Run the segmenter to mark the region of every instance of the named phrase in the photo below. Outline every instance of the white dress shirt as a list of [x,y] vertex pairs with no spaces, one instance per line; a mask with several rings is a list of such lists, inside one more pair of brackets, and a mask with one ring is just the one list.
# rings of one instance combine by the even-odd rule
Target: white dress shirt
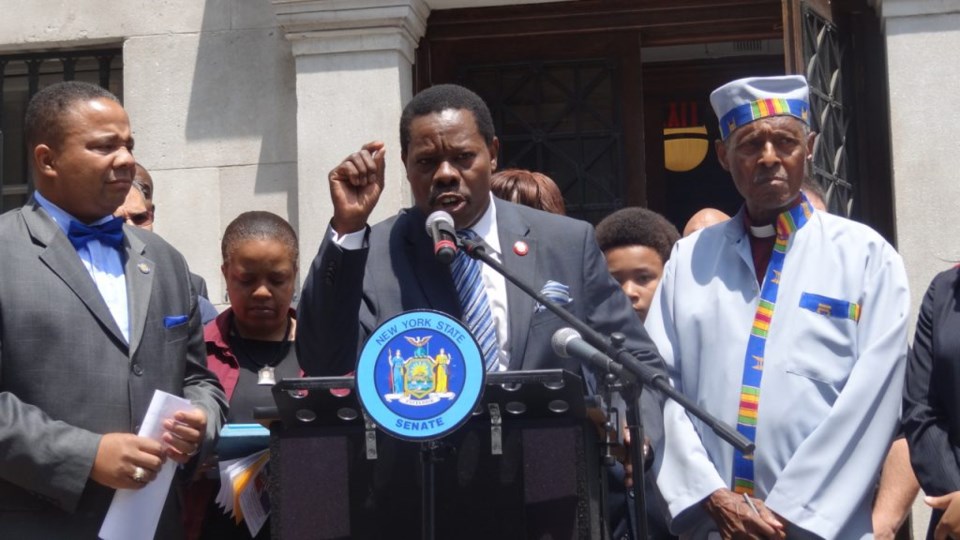
[[[130,329],[128,296],[121,252],[94,239],[76,251],[78,256],[92,278],[97,288],[107,305],[125,339],[129,344]],[[38,203],[62,230],[64,234],[68,234],[71,221],[80,221],[44,198],[38,190],[34,196]],[[97,226],[114,218],[111,214],[89,225]]]
[[[497,371],[507,371],[510,360],[509,352],[505,347],[509,343],[508,304],[505,278],[490,266],[481,262],[481,275],[487,295],[493,318],[499,345],[498,364]],[[487,209],[475,223],[470,227],[488,246],[488,254],[502,265],[503,259],[499,238],[496,216],[496,206],[493,200],[494,195],[490,194],[490,201]]]

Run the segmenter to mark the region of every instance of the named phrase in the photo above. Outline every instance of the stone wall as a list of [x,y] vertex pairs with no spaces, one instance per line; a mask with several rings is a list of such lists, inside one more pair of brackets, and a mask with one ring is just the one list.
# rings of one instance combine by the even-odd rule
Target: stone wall
[[107,4],[97,0],[19,2],[21,13],[16,17],[0,17],[0,50],[5,53],[108,45],[123,45],[124,99],[136,141],[135,157],[152,172],[156,187],[155,201],[159,208],[155,230],[183,252],[193,270],[206,278],[212,301],[223,303],[219,244],[222,231],[237,214],[248,209],[271,210],[298,224],[295,69],[290,42],[280,33],[269,1],[196,0],[136,0]]
[[905,261],[910,283],[914,317],[927,287],[935,274],[960,262],[960,222],[954,219],[960,200],[960,156],[954,134],[960,124],[960,94],[956,90],[960,74],[957,52],[960,48],[960,1],[884,0],[879,5],[886,37],[889,85],[893,176],[898,247]]
[[326,173],[345,156],[370,140],[384,140],[388,149],[388,184],[373,221],[387,217],[411,202],[398,149],[397,123],[402,106],[411,98],[413,55],[431,9],[542,2],[535,0],[131,0],[106,5],[100,0],[34,0],[18,2],[17,17],[0,17],[0,54],[112,45],[123,47],[123,97],[136,139],[135,157],[151,171],[156,185],[157,222],[154,229],[184,253],[193,271],[206,278],[213,303],[223,305],[226,300],[220,269],[220,239],[227,224],[241,212],[256,209],[272,211],[288,219],[301,236],[301,279],[316,251],[332,212],[327,187]]

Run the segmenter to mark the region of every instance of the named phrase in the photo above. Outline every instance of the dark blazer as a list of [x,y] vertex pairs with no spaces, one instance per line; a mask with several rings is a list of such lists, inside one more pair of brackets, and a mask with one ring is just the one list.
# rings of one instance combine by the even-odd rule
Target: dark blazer
[[[302,367],[309,376],[340,375],[353,371],[360,347],[372,330],[386,320],[408,309],[435,309],[460,319],[462,313],[450,269],[434,259],[432,244],[424,228],[425,216],[413,207],[369,229],[367,250],[344,250],[325,237],[304,283],[298,314],[297,353]],[[618,283],[611,277],[589,224],[495,199],[499,236],[504,266],[528,284],[539,290],[549,279],[568,285],[572,301],[564,307],[604,335],[617,331],[627,334],[626,347],[649,365],[662,370],[662,362]],[[579,361],[556,357],[550,344],[554,331],[568,325],[548,310],[535,311],[535,301],[507,282],[510,370],[561,368],[580,374]],[[530,251],[521,257],[513,248],[517,241],[525,242]]]
[[[367,249],[343,250],[326,236],[306,276],[298,309],[297,355],[304,372],[311,376],[342,375],[354,370],[361,345],[378,325],[405,310],[434,309],[460,319],[462,311],[449,267],[434,259],[432,241],[425,232],[425,215],[414,207],[369,229]],[[627,338],[625,346],[647,365],[663,371],[662,361],[618,283],[611,276],[596,241],[593,227],[584,222],[495,199],[498,233],[504,267],[539,291],[548,279],[568,285],[572,302],[564,306],[574,315],[601,333],[623,332]],[[551,340],[555,331],[568,325],[549,310],[535,311],[535,301],[507,281],[510,370],[560,368],[581,375],[581,365],[577,360],[560,358],[552,351]],[[662,437],[662,409],[658,392],[642,392],[644,429],[651,441]],[[521,256],[513,248],[521,240],[528,246],[528,253]]]
[[[130,314],[130,344],[126,343],[106,304],[70,242],[47,213],[32,200],[25,207],[0,216],[0,538],[94,538],[113,496],[113,491],[88,479],[102,434],[114,432],[137,432],[155,389],[183,396],[206,411],[208,419],[207,448],[222,424],[226,403],[221,386],[205,367],[203,337],[195,295],[191,294],[187,266],[182,256],[159,237],[141,229],[124,226],[124,263]],[[180,525],[174,485],[156,535],[161,538],[179,537]],[[165,317],[185,316],[187,321],[167,328]]]
[[197,274],[191,272],[189,275],[190,281],[195,293],[199,296],[209,300],[208,291],[207,285],[204,278]]
[[[954,268],[940,274],[934,278],[922,302],[917,323],[914,343],[908,357],[903,405],[904,429],[909,446],[912,466],[925,493],[936,496],[960,490],[960,390],[960,292],[960,269]],[[934,512],[933,523],[939,520],[940,512]]]

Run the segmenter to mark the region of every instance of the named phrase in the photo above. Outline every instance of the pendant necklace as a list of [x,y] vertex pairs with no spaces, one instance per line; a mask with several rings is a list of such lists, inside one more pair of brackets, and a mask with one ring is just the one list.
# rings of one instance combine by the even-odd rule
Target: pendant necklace
[[245,357],[255,366],[260,368],[257,372],[257,384],[263,386],[272,386],[276,384],[276,366],[284,360],[289,351],[291,341],[289,339],[292,322],[292,317],[288,316],[287,321],[287,326],[283,343],[278,348],[276,356],[270,361],[261,364],[247,348],[245,344],[241,343],[246,339],[239,335],[235,321],[233,324],[233,333],[238,338],[237,342]]
[[272,386],[276,384],[275,371],[275,367],[268,365],[266,365],[258,371],[258,377],[257,384],[265,386]]

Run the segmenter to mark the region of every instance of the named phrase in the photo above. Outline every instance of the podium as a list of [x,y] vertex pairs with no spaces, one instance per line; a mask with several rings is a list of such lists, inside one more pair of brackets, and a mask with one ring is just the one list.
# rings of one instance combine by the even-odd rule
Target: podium
[[379,431],[365,415],[355,394],[353,377],[285,379],[273,387],[280,418],[271,425],[271,520],[274,539],[418,539],[422,536],[423,458],[433,463],[434,529],[437,539],[601,539],[604,515],[598,434],[587,416],[580,377],[560,370],[535,371],[488,373],[481,403],[463,426],[437,443],[426,454],[422,444],[400,440]]

